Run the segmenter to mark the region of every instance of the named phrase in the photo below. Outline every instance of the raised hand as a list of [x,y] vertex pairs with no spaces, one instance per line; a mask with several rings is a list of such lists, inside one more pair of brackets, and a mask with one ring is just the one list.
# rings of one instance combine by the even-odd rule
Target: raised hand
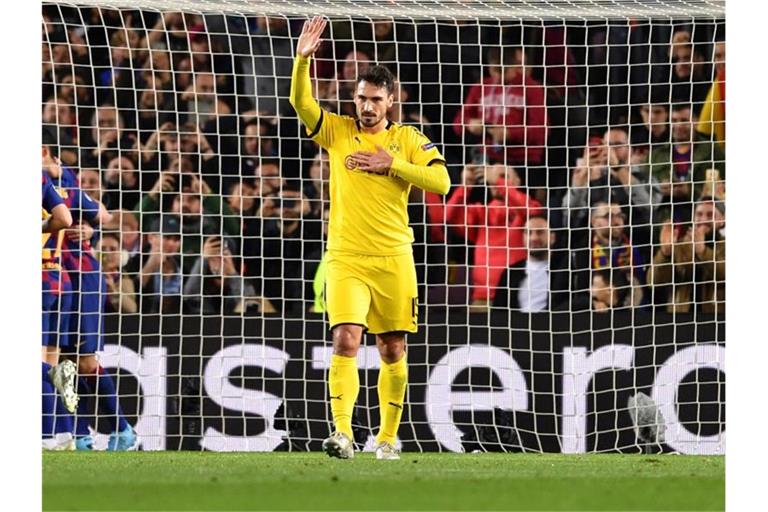
[[310,57],[316,52],[322,42],[320,38],[327,24],[327,20],[321,16],[315,16],[311,20],[305,21],[297,45],[297,53],[303,57]]
[[659,241],[661,253],[666,256],[670,256],[672,252],[672,248],[674,243],[674,225],[670,222],[664,224],[660,230]]

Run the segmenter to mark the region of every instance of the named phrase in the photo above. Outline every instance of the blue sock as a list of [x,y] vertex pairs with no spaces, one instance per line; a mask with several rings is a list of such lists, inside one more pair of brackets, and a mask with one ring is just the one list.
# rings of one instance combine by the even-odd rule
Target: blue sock
[[[97,389],[97,401],[100,411],[104,411],[112,420],[113,426],[115,426],[117,431],[121,432],[130,426],[123,414],[119,402],[115,384],[113,378],[103,367],[99,366],[99,376],[88,376],[88,384]],[[96,386],[93,386],[94,380],[96,381]]]
[[48,375],[51,365],[42,361],[42,438],[49,438],[53,436],[54,430],[54,415],[56,407],[56,396],[54,387]]
[[76,437],[90,436],[90,431],[89,427],[93,426],[93,419],[90,414],[91,410],[91,399],[93,392],[86,379],[82,377],[78,377],[78,394],[80,398],[77,409],[76,424]]

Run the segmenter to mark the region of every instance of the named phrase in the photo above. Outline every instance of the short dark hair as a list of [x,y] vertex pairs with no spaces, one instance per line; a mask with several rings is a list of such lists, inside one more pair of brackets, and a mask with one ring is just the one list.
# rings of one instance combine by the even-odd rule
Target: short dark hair
[[360,73],[358,78],[358,82],[365,81],[379,87],[385,87],[390,95],[393,93],[395,80],[394,76],[390,70],[386,67],[381,65],[376,65],[367,68]]
[[47,124],[43,124],[42,129],[42,146],[47,147],[51,157],[58,157],[60,152],[59,147],[59,135],[57,127],[55,125]]
[[678,112],[682,110],[693,110],[692,107],[691,103],[687,102],[676,102],[678,103],[673,103],[672,106],[671,111],[674,112]]

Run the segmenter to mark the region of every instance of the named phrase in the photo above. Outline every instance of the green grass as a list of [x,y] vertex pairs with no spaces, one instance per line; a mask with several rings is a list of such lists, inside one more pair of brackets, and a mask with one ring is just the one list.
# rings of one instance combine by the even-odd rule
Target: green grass
[[174,452],[60,452],[43,454],[43,510],[453,510],[723,510],[725,505],[724,457],[593,454],[583,456],[544,454],[403,454],[401,461],[376,461],[370,453],[361,454],[349,461],[330,459],[321,454]]

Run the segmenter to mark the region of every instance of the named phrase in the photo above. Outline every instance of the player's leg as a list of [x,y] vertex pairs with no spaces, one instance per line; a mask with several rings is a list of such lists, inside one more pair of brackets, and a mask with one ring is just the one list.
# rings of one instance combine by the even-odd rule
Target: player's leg
[[323,442],[323,449],[331,456],[342,458],[350,458],[354,456],[354,440],[351,423],[352,416],[359,391],[359,376],[356,357],[366,325],[366,318],[370,302],[370,292],[364,281],[359,278],[359,268],[351,258],[341,258],[329,253],[326,280],[326,297],[328,313],[333,335],[333,350],[328,377],[331,410],[335,428],[334,434]]
[[405,349],[405,332],[391,332],[377,335],[376,340],[381,359],[377,388],[380,412],[380,430],[376,437],[377,449],[377,459],[399,459],[397,453],[394,448],[403,410],[408,378],[408,373]]
[[[78,358],[78,369],[87,388],[96,399],[96,407],[98,411],[108,417],[112,423],[113,429],[107,449],[111,451],[121,451],[133,449],[137,442],[137,437],[131,426],[126,419],[120,406],[114,379],[99,363],[96,354],[81,354]],[[88,410],[84,408],[83,412],[88,415]]]
[[75,424],[75,432],[76,446],[77,450],[93,450],[94,439],[91,434],[91,428],[95,428],[94,407],[93,398],[95,395],[95,390],[91,388],[86,378],[81,373],[77,380],[77,391],[80,398],[77,409]]
[[[62,326],[62,322],[68,321],[71,308],[71,288],[64,285],[59,293],[55,293],[44,279],[42,302],[42,351],[43,355],[42,370],[42,383],[43,447],[47,449],[62,450],[74,449],[73,428],[73,419],[71,415],[77,405],[78,398],[74,388],[76,373],[75,365],[70,361],[63,361],[58,364],[60,348],[68,346],[69,340],[67,329]],[[55,395],[57,389],[60,396]]]
[[59,338],[58,334],[59,314],[59,295],[52,292],[49,283],[44,279],[42,283],[42,360],[47,364],[49,368],[57,365],[59,358]]
[[368,320],[372,332],[377,333],[376,340],[381,359],[377,389],[379,401],[381,422],[379,433],[376,438],[377,446],[377,459],[399,459],[397,452],[394,448],[403,410],[408,377],[407,362],[405,347],[406,332],[416,332],[418,319],[416,274],[412,254],[398,256],[382,257],[375,268],[377,274],[372,279],[372,302]]
[[356,355],[362,340],[363,332],[363,326],[351,324],[342,324],[333,327],[333,345],[334,349],[329,370],[328,385],[331,410],[335,429],[331,436],[324,441],[323,449],[328,455],[341,458],[352,458],[354,454],[354,437],[352,429],[352,417],[359,390],[359,375]]
[[[99,364],[96,353],[103,349],[102,328],[102,312],[105,305],[104,301],[105,297],[100,291],[102,276],[97,272],[83,273],[80,278],[80,289],[78,337],[79,342],[77,358],[79,373],[86,387],[96,399],[96,409],[106,416],[112,423],[112,431],[107,449],[121,451],[134,448],[137,442],[136,435],[124,415],[119,403],[119,399],[113,376]],[[83,412],[87,414],[90,408],[83,407]],[[78,430],[83,431],[82,424]],[[81,444],[85,447],[87,440]]]
[[54,431],[54,417],[56,405],[56,396],[55,389],[50,379],[49,373],[51,368],[49,363],[42,361],[42,438],[44,439],[53,437]]
[[70,361],[58,362],[60,350],[69,346],[68,325],[70,318],[72,304],[71,289],[69,285],[61,284],[61,290],[57,293],[51,292],[44,279],[43,284],[43,319],[42,332],[43,360],[50,365],[49,376],[51,382],[58,392],[67,410],[71,412],[75,411],[79,398],[75,390],[76,366]]
[[329,373],[329,397],[335,430],[345,433],[349,438],[353,439],[351,420],[359,390],[359,374],[357,366],[357,352],[361,343],[363,334],[363,326],[351,324],[342,324],[333,327],[333,353]]

